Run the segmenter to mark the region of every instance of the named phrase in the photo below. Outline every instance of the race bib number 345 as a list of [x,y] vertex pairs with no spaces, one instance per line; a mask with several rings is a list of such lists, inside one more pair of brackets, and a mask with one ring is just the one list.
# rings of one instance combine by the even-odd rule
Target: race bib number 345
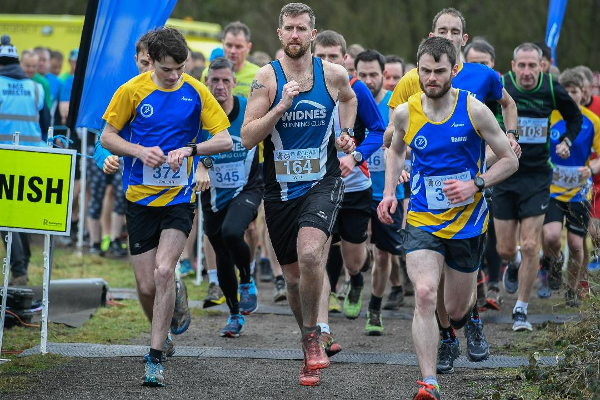
[[321,177],[320,170],[320,153],[318,148],[310,148],[306,149],[278,150],[274,151],[274,160],[276,175],[277,182],[287,182],[310,181],[316,180]]
[[178,186],[185,186],[188,184],[187,167],[188,159],[184,157],[182,165],[177,171],[173,172],[168,163],[164,163],[159,167],[155,168],[145,165],[143,167],[143,184],[149,186],[165,186],[169,187]]
[[463,181],[467,181],[472,179],[469,170],[461,173],[442,176],[434,176],[424,177],[424,183],[426,190],[426,195],[428,208],[432,210],[438,210],[447,209],[467,205],[474,202],[474,196],[460,203],[451,203],[443,191],[445,181],[452,179]]

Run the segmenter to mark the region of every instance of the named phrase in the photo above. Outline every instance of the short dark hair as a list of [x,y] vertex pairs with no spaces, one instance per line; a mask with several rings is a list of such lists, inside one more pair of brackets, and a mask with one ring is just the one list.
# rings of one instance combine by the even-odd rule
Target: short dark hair
[[464,50],[464,55],[466,59],[468,52],[472,49],[482,53],[486,53],[490,55],[492,60],[495,60],[495,49],[490,43],[483,39],[477,39],[466,46]]
[[432,32],[435,32],[435,28],[438,21],[441,16],[447,14],[451,15],[460,19],[462,27],[462,33],[464,34],[466,31],[466,21],[462,13],[454,8],[452,7],[448,7],[450,8],[445,8],[438,12],[434,18],[432,24]]
[[140,37],[136,43],[136,55],[140,53],[141,52],[148,52],[148,44],[152,36],[155,32],[154,30],[150,30]]
[[223,57],[218,57],[211,62],[208,68],[207,75],[209,75],[211,71],[222,69],[227,69],[231,70],[232,73],[235,78],[235,71],[233,63],[229,60]]
[[63,53],[59,51],[51,51],[50,53],[50,57],[51,59],[55,59],[63,61],[64,59]]
[[405,63],[403,58],[398,55],[394,54],[390,54],[386,56],[385,57],[385,64],[392,63],[397,63],[401,64],[402,71],[404,72],[405,70]]
[[148,52],[152,61],[162,61],[168,56],[172,57],[174,61],[178,64],[185,62],[188,56],[188,48],[186,40],[183,36],[177,29],[170,27],[163,27],[154,31],[148,43]]
[[194,51],[192,53],[192,58],[194,61],[197,60],[206,61],[204,54],[202,52],[198,52]]
[[575,68],[571,69],[567,69],[563,71],[560,75],[558,80],[560,84],[564,87],[574,86],[583,89],[585,76]]
[[382,74],[385,68],[385,58],[382,54],[375,50],[371,49],[367,49],[357,55],[354,60],[354,66],[356,70],[359,61],[368,62],[373,61],[377,61],[380,66]]
[[315,26],[315,16],[314,12],[311,7],[303,3],[288,3],[287,5],[283,6],[280,12],[279,19],[279,28],[282,28],[283,24],[283,16],[296,17],[306,13],[309,15],[309,25],[312,30]]
[[442,56],[446,54],[449,60],[452,68],[456,63],[457,57],[456,50],[452,42],[448,39],[441,37],[433,36],[422,41],[418,49],[417,56],[417,63],[419,63],[421,58],[423,54],[428,54],[432,56],[436,62],[439,62]]
[[548,43],[541,41],[543,42],[537,42],[533,44],[536,46],[540,49],[542,53],[542,57],[544,57],[549,60],[553,59],[552,58],[552,52],[551,48],[546,44]]
[[342,35],[332,30],[324,30],[316,35],[314,42],[315,47],[318,44],[324,47],[340,46],[342,55],[346,55],[346,41]]
[[235,21],[228,24],[223,30],[223,39],[227,33],[231,33],[236,37],[240,32],[243,33],[247,41],[250,42],[251,40],[251,31],[247,25],[239,21]]

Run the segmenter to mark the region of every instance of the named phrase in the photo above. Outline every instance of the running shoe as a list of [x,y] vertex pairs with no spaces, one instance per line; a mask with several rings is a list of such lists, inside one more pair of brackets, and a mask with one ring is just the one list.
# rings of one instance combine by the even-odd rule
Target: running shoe
[[261,258],[259,261],[260,281],[263,282],[271,282],[273,279],[273,274],[271,266],[270,260],[266,258]]
[[404,291],[402,285],[397,287],[393,287],[386,302],[383,306],[383,310],[398,310],[404,303]]
[[176,276],[175,278],[176,288],[176,296],[174,310],[170,328],[171,333],[178,335],[184,333],[189,327],[191,320],[191,313],[188,305],[187,290],[185,283]]
[[472,361],[477,362],[487,359],[489,355],[489,346],[483,331],[483,326],[481,320],[475,321],[470,319],[465,326],[464,330],[467,341],[467,355]]
[[439,391],[439,385],[432,385],[419,381],[416,382],[421,386],[413,399],[416,400],[439,400],[441,399]]
[[111,239],[110,235],[104,235],[102,238],[100,248],[105,252],[109,249],[111,241]]
[[167,361],[167,357],[172,357],[175,353],[175,347],[170,333],[168,333],[163,348],[163,352],[161,356],[160,362],[163,363]]
[[247,315],[256,312],[258,308],[257,297],[257,290],[256,285],[254,279],[251,278],[250,283],[244,284],[239,285],[240,300],[239,305],[241,315]]
[[320,335],[320,340],[324,350],[329,358],[342,351],[341,345],[335,340],[334,336],[330,333],[326,333],[322,332]]
[[356,319],[360,315],[362,299],[362,292],[363,286],[354,286],[350,285],[350,289],[344,301],[343,311],[345,316],[349,319]]
[[502,302],[502,298],[500,292],[500,290],[497,284],[489,284],[488,286],[486,303],[485,306],[488,309],[492,309],[500,311]]
[[307,369],[314,370],[326,368],[329,366],[330,362],[328,357],[325,353],[317,332],[310,332],[312,333],[305,334],[302,340],[302,346],[304,354],[304,358]]
[[128,249],[124,248],[119,238],[118,238],[111,242],[107,251],[106,254],[107,257],[117,259],[127,257],[128,253]]
[[454,371],[453,363],[456,358],[460,355],[460,347],[458,339],[449,339],[445,340],[441,340],[438,348],[437,373],[446,374],[452,374]]
[[240,335],[244,330],[245,319],[243,315],[235,314],[237,315],[230,315],[228,319],[227,325],[224,327],[220,335],[222,337],[236,338],[240,336]]
[[579,299],[578,296],[577,292],[570,288],[568,288],[565,293],[565,302],[566,306],[574,308],[579,308],[581,304]]
[[527,319],[527,315],[521,307],[517,307],[513,312],[512,316],[513,322],[513,331],[515,332],[520,331],[527,330],[531,332],[533,331],[531,323],[529,323]]
[[207,296],[205,298],[203,304],[203,308],[207,308],[219,305],[225,302],[225,298],[223,293],[220,287],[215,283],[213,282],[209,284]]
[[549,286],[548,285],[548,271],[544,270],[545,269],[540,269],[539,274],[540,282],[540,286],[538,290],[538,297],[541,298],[549,298],[551,295],[551,290]]
[[562,269],[564,260],[562,253],[561,252],[561,256],[557,259],[553,259],[555,260],[550,265],[550,269],[548,272],[548,285],[551,290],[559,290],[561,287],[563,279]]
[[189,276],[190,277],[194,277],[196,273],[196,272],[191,263],[189,259],[182,259],[180,262],[180,275],[181,277],[185,277]]
[[331,292],[329,296],[329,302],[328,311],[331,313],[341,313],[342,311],[342,307],[340,302],[335,292]]
[[382,336],[384,328],[383,327],[381,311],[379,310],[371,310],[371,309],[367,311],[367,315],[366,328],[365,328],[367,336]]
[[319,386],[321,378],[321,374],[319,369],[313,370],[308,369],[306,365],[306,361],[303,360],[302,366],[299,379],[301,385],[306,386]]
[[88,254],[94,256],[98,256],[103,257],[105,256],[105,252],[101,249],[101,243],[99,242],[91,245],[88,249]]
[[273,298],[274,298],[274,302],[278,302],[283,301],[287,299],[287,292],[286,288],[285,281],[284,279],[276,279],[275,282],[275,286]]
[[593,293],[588,280],[587,281],[587,278],[579,281],[578,288],[577,290],[579,299],[583,299],[589,296]]
[[368,271],[372,268],[374,262],[374,258],[372,249],[368,247],[367,248],[367,255],[365,259],[365,261],[362,267],[361,268],[361,272],[364,273]]
[[336,293],[339,300],[344,300],[346,296],[350,286],[350,282],[346,281],[339,285],[339,286]]
[[506,267],[503,276],[503,284],[505,289],[507,293],[512,294],[517,293],[519,284],[518,279],[519,265],[513,262],[509,262]]
[[148,354],[144,356],[145,370],[145,374],[143,379],[142,386],[159,387],[165,387],[166,385],[164,379],[164,369],[159,359],[151,358]]

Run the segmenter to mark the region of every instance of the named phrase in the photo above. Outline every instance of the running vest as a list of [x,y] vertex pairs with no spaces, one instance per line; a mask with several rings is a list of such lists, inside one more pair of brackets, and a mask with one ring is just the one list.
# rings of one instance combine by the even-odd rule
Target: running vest
[[20,133],[20,145],[29,146],[47,146],[43,140],[39,123],[39,111],[44,107],[44,97],[43,90],[39,84],[29,79],[15,79],[4,76],[0,76],[0,144],[13,144],[13,135],[16,131]]
[[[385,184],[385,148],[381,147],[367,160],[368,168],[371,176],[372,186],[372,196],[374,200],[379,201],[383,200],[383,192]],[[378,107],[386,127],[389,122],[389,108],[387,105],[392,93],[391,91],[387,91],[386,95],[378,105]],[[404,186],[400,183],[396,189],[396,199],[404,199]]]
[[579,167],[588,166],[593,148],[596,153],[600,152],[600,119],[593,113],[585,107],[580,107],[583,117],[583,121],[581,130],[570,148],[570,156],[566,159],[559,158],[556,152],[556,147],[559,143],[559,139],[566,130],[566,123],[558,111],[553,111],[551,118],[550,143],[550,159],[553,165],[552,183],[550,189],[551,197],[564,202],[578,202],[589,200],[590,195],[591,179],[583,181],[579,172]]
[[[284,113],[264,142],[264,160],[265,200],[276,201],[285,201],[302,196],[325,176],[340,176],[339,162],[336,153],[333,131],[333,111],[336,104],[327,90],[321,59],[313,57],[313,87],[308,91],[299,93],[293,100],[292,106]],[[278,59],[270,63],[275,73],[277,84],[277,94],[271,106],[272,109],[281,99],[282,88],[288,82]]]
[[[210,208],[214,212],[221,210],[245,188],[249,182],[259,179],[257,146],[248,151],[242,144],[240,133],[245,113],[247,102],[246,98],[234,96],[234,107],[228,116],[231,125],[228,130],[233,142],[233,147],[231,151],[218,154],[214,156],[214,166],[208,170],[211,182],[210,189],[202,194],[202,205]],[[202,131],[203,140],[208,140],[210,134],[206,131]]]
[[471,198],[459,204],[451,204],[443,192],[443,182],[448,179],[471,180],[483,173],[485,160],[485,143],[472,123],[469,111],[469,93],[462,90],[456,90],[456,102],[452,113],[443,121],[438,123],[430,121],[423,112],[422,106],[421,93],[409,97],[409,126],[403,140],[412,148],[411,196],[408,211],[407,223],[441,238],[454,239],[471,238],[482,234],[487,230],[488,208],[482,192],[478,192]]
[[[552,75],[541,73],[537,87],[530,91],[524,91],[517,86],[514,74],[510,72],[501,77],[505,88],[515,102],[518,110],[518,121],[519,141],[522,151],[522,155],[519,160],[519,169],[516,173],[529,172],[548,172],[551,168],[549,162],[549,150],[548,146],[549,120],[551,113],[556,107],[556,100],[554,94]],[[504,130],[500,107],[497,107],[496,117]]]

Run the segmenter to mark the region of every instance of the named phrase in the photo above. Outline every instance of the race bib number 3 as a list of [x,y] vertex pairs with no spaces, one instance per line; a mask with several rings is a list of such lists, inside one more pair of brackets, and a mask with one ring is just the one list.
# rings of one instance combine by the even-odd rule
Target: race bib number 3
[[556,165],[553,171],[552,183],[557,186],[570,189],[583,186],[584,184],[582,177],[577,166],[573,167],[562,166]]
[[518,117],[519,143],[534,144],[543,144],[547,142],[548,120],[543,118],[536,118]]
[[216,188],[221,188],[228,189],[237,188],[244,185],[245,175],[244,161],[216,164],[209,170],[209,174],[212,186]]
[[426,190],[426,195],[428,208],[432,210],[440,210],[453,208],[470,204],[474,202],[474,196],[462,202],[458,203],[452,204],[443,191],[445,181],[452,179],[463,181],[467,181],[472,179],[469,170],[461,173],[449,175],[424,177],[424,182]]
[[143,184],[149,186],[165,186],[169,187],[180,186],[186,186],[188,183],[187,169],[188,159],[184,157],[182,165],[177,171],[173,172],[167,162],[163,164],[159,167],[155,168],[145,165],[143,167]]
[[374,172],[381,172],[385,171],[385,167],[384,150],[385,149],[381,148],[371,155],[371,156],[367,161],[369,171]]
[[318,148],[310,148],[306,149],[286,150],[278,150],[274,151],[274,160],[277,182],[283,182],[313,181],[321,178],[320,167],[320,154]]

